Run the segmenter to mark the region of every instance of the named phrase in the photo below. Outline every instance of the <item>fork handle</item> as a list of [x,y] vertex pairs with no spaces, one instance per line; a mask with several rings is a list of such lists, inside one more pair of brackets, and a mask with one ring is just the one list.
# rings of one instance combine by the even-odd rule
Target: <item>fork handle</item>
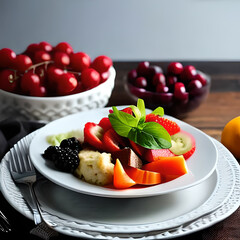
[[[29,189],[27,189],[23,187],[22,190],[26,191],[26,193],[24,195],[23,194],[24,198],[32,211],[34,219],[35,224],[37,225],[42,222],[42,218],[39,212],[39,209],[36,197],[35,198],[35,194],[33,190],[32,185],[30,182],[28,185],[27,185]],[[29,193],[30,191],[30,195]]]

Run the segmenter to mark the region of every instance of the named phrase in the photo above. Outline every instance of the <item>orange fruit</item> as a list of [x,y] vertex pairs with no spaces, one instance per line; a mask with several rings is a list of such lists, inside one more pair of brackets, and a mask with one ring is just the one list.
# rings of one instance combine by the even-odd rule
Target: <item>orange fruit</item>
[[221,139],[221,143],[238,159],[240,159],[240,116],[234,118],[227,123],[224,128],[222,132]]

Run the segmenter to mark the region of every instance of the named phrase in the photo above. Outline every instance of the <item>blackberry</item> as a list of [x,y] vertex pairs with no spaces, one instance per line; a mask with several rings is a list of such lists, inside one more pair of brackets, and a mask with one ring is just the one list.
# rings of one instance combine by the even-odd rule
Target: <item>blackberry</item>
[[57,157],[58,153],[60,149],[60,147],[58,146],[50,146],[44,151],[43,156],[44,158],[51,161],[55,161],[55,160]]
[[78,151],[77,150],[73,150],[68,147],[64,147],[66,148],[59,148],[58,152],[57,150],[57,155],[54,161],[55,166],[60,170],[66,172],[74,172],[74,170],[78,167],[79,163]]
[[83,149],[82,148],[82,147],[80,142],[79,142],[77,138],[73,137],[70,138],[66,139],[65,139],[61,141],[60,146],[61,148],[65,148],[67,147],[73,150],[77,150],[78,152]]

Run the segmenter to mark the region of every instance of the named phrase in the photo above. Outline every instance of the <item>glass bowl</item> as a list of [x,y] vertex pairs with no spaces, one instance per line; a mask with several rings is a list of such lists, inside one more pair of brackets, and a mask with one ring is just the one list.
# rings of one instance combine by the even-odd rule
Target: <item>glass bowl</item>
[[126,77],[125,84],[125,88],[131,98],[135,101],[139,98],[143,99],[147,108],[154,109],[160,106],[164,108],[164,112],[169,115],[176,117],[181,118],[185,117],[188,113],[194,110],[199,107],[202,102],[206,99],[210,90],[211,80],[210,76],[202,72],[198,71],[197,72],[202,75],[207,81],[206,85],[201,88],[195,90],[189,91],[188,99],[182,100],[175,98],[173,92],[163,93],[152,92],[143,88],[139,88],[130,83]]

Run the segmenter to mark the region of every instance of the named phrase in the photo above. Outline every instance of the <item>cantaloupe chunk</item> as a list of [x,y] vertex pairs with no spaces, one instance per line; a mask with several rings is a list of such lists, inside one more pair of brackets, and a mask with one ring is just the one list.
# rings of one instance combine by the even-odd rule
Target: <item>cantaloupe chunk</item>
[[125,169],[125,170],[129,177],[133,180],[138,184],[145,185],[152,185],[161,183],[161,174],[157,172],[144,170],[142,169],[131,167],[129,167]]
[[136,184],[134,180],[131,179],[125,171],[119,159],[116,159],[116,162],[114,167],[113,184],[115,188],[119,189],[123,189],[128,188]]
[[188,171],[186,163],[184,158],[181,154],[180,156],[166,157],[162,157],[157,160],[146,164],[141,168],[145,170],[157,172],[161,174],[164,181],[169,181],[181,176],[187,173]]

